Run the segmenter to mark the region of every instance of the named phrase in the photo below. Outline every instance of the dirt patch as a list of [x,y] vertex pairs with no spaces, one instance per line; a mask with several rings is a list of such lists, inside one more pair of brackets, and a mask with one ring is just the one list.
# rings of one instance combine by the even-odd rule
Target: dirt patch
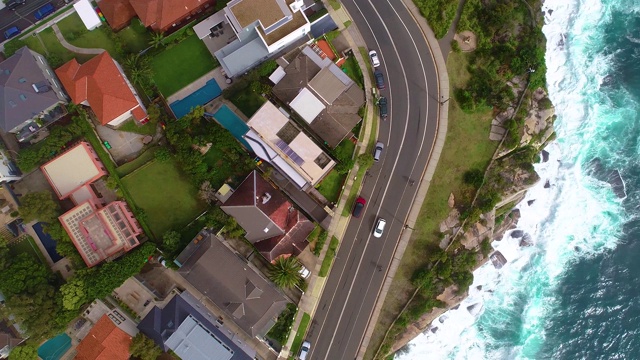
[[477,35],[470,31],[464,31],[454,35],[454,40],[456,40],[460,47],[461,51],[466,52],[471,52],[477,48]]

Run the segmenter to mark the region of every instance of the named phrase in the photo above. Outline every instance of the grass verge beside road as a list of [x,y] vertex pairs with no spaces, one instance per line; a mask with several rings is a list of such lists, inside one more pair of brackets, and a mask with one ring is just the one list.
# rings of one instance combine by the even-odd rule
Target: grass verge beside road
[[195,34],[190,36],[178,44],[174,45],[170,45],[163,51],[152,58],[153,79],[161,93],[166,97],[170,96],[215,68],[216,62],[202,41]]
[[304,313],[301,320],[300,324],[298,328],[293,342],[291,348],[289,359],[296,359],[300,350],[300,348],[304,339],[309,323],[311,319],[310,314]]
[[334,236],[333,236],[330,243],[327,251],[323,260],[318,276],[322,277],[326,277],[330,270],[333,260],[335,257],[336,251],[339,245],[339,240]]
[[167,231],[172,229],[179,230],[191,222],[194,218],[205,210],[205,204],[198,199],[198,190],[184,177],[173,160],[161,161],[155,160],[122,179],[124,184],[138,207],[144,210],[146,221],[154,235],[159,238]]
[[[499,143],[489,140],[492,113],[490,109],[470,114],[462,111],[450,93],[448,124],[448,130],[444,147],[410,240],[399,267],[386,297],[365,357],[371,359],[378,348],[387,329],[415,289],[410,280],[415,270],[424,266],[425,251],[431,246],[437,246],[440,240],[439,223],[445,219],[451,210],[448,206],[449,194],[454,193],[456,206],[471,202],[474,190],[463,182],[463,173],[471,169],[486,167]],[[469,78],[467,69],[469,55],[452,53],[448,57],[447,66],[452,92],[466,83]]]

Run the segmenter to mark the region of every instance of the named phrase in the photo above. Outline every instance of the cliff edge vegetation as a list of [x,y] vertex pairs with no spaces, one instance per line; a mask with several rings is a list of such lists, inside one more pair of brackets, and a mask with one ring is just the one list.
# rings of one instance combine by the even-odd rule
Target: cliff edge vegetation
[[[462,300],[473,280],[472,271],[488,260],[492,252],[491,242],[499,237],[516,222],[519,216],[513,208],[522,198],[527,189],[540,180],[531,164],[538,161],[546,161],[546,156],[539,155],[547,142],[553,139],[553,107],[545,92],[545,39],[541,30],[542,24],[541,1],[468,0],[462,8],[447,63],[451,89],[449,104],[449,125],[445,146],[411,239],[384,303],[365,358],[382,359],[392,354],[425,329],[439,315]],[[456,8],[459,2],[442,0],[440,11],[422,5],[420,0],[414,0],[439,38],[446,35],[449,8]],[[434,14],[440,22],[432,22]],[[500,258],[499,253],[491,259]]]

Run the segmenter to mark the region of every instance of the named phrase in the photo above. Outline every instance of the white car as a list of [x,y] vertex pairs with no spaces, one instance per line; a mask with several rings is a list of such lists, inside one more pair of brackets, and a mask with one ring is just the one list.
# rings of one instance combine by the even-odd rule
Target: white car
[[386,223],[386,220],[382,218],[379,218],[375,226],[374,231],[373,233],[374,237],[379,238],[382,236]]
[[369,56],[373,67],[376,68],[380,66],[380,61],[378,57],[377,53],[374,49],[369,52]]
[[306,360],[307,357],[310,350],[311,343],[308,341],[304,341],[302,345],[300,353],[298,358],[301,360]]
[[307,279],[310,275],[310,270],[308,270],[305,266],[301,265],[301,267],[299,271],[300,276],[305,279]]

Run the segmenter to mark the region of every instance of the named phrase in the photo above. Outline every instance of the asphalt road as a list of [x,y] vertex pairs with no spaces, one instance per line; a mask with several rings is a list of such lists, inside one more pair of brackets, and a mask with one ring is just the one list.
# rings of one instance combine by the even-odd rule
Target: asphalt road
[[[360,219],[351,219],[307,336],[312,344],[310,358],[331,360],[356,358],[395,248],[405,224],[405,219],[414,200],[418,182],[425,168],[435,137],[437,123],[438,87],[435,66],[428,47],[420,29],[400,0],[342,0],[343,4],[350,14],[370,49],[376,49],[383,63],[379,68],[385,75],[387,89],[381,93],[389,99],[390,109],[389,120],[382,122],[378,138],[386,145],[383,158],[370,169],[361,194],[367,201],[366,211]],[[378,217],[387,219],[387,226],[382,238],[373,238],[372,230]]]
[[63,0],[26,0],[25,4],[20,6],[14,11],[5,8],[0,11],[0,42],[4,41],[4,31],[11,27],[16,26],[23,32],[29,27],[34,24],[36,20],[33,14],[36,10],[46,3],[50,2],[55,6],[56,10],[66,5]]

